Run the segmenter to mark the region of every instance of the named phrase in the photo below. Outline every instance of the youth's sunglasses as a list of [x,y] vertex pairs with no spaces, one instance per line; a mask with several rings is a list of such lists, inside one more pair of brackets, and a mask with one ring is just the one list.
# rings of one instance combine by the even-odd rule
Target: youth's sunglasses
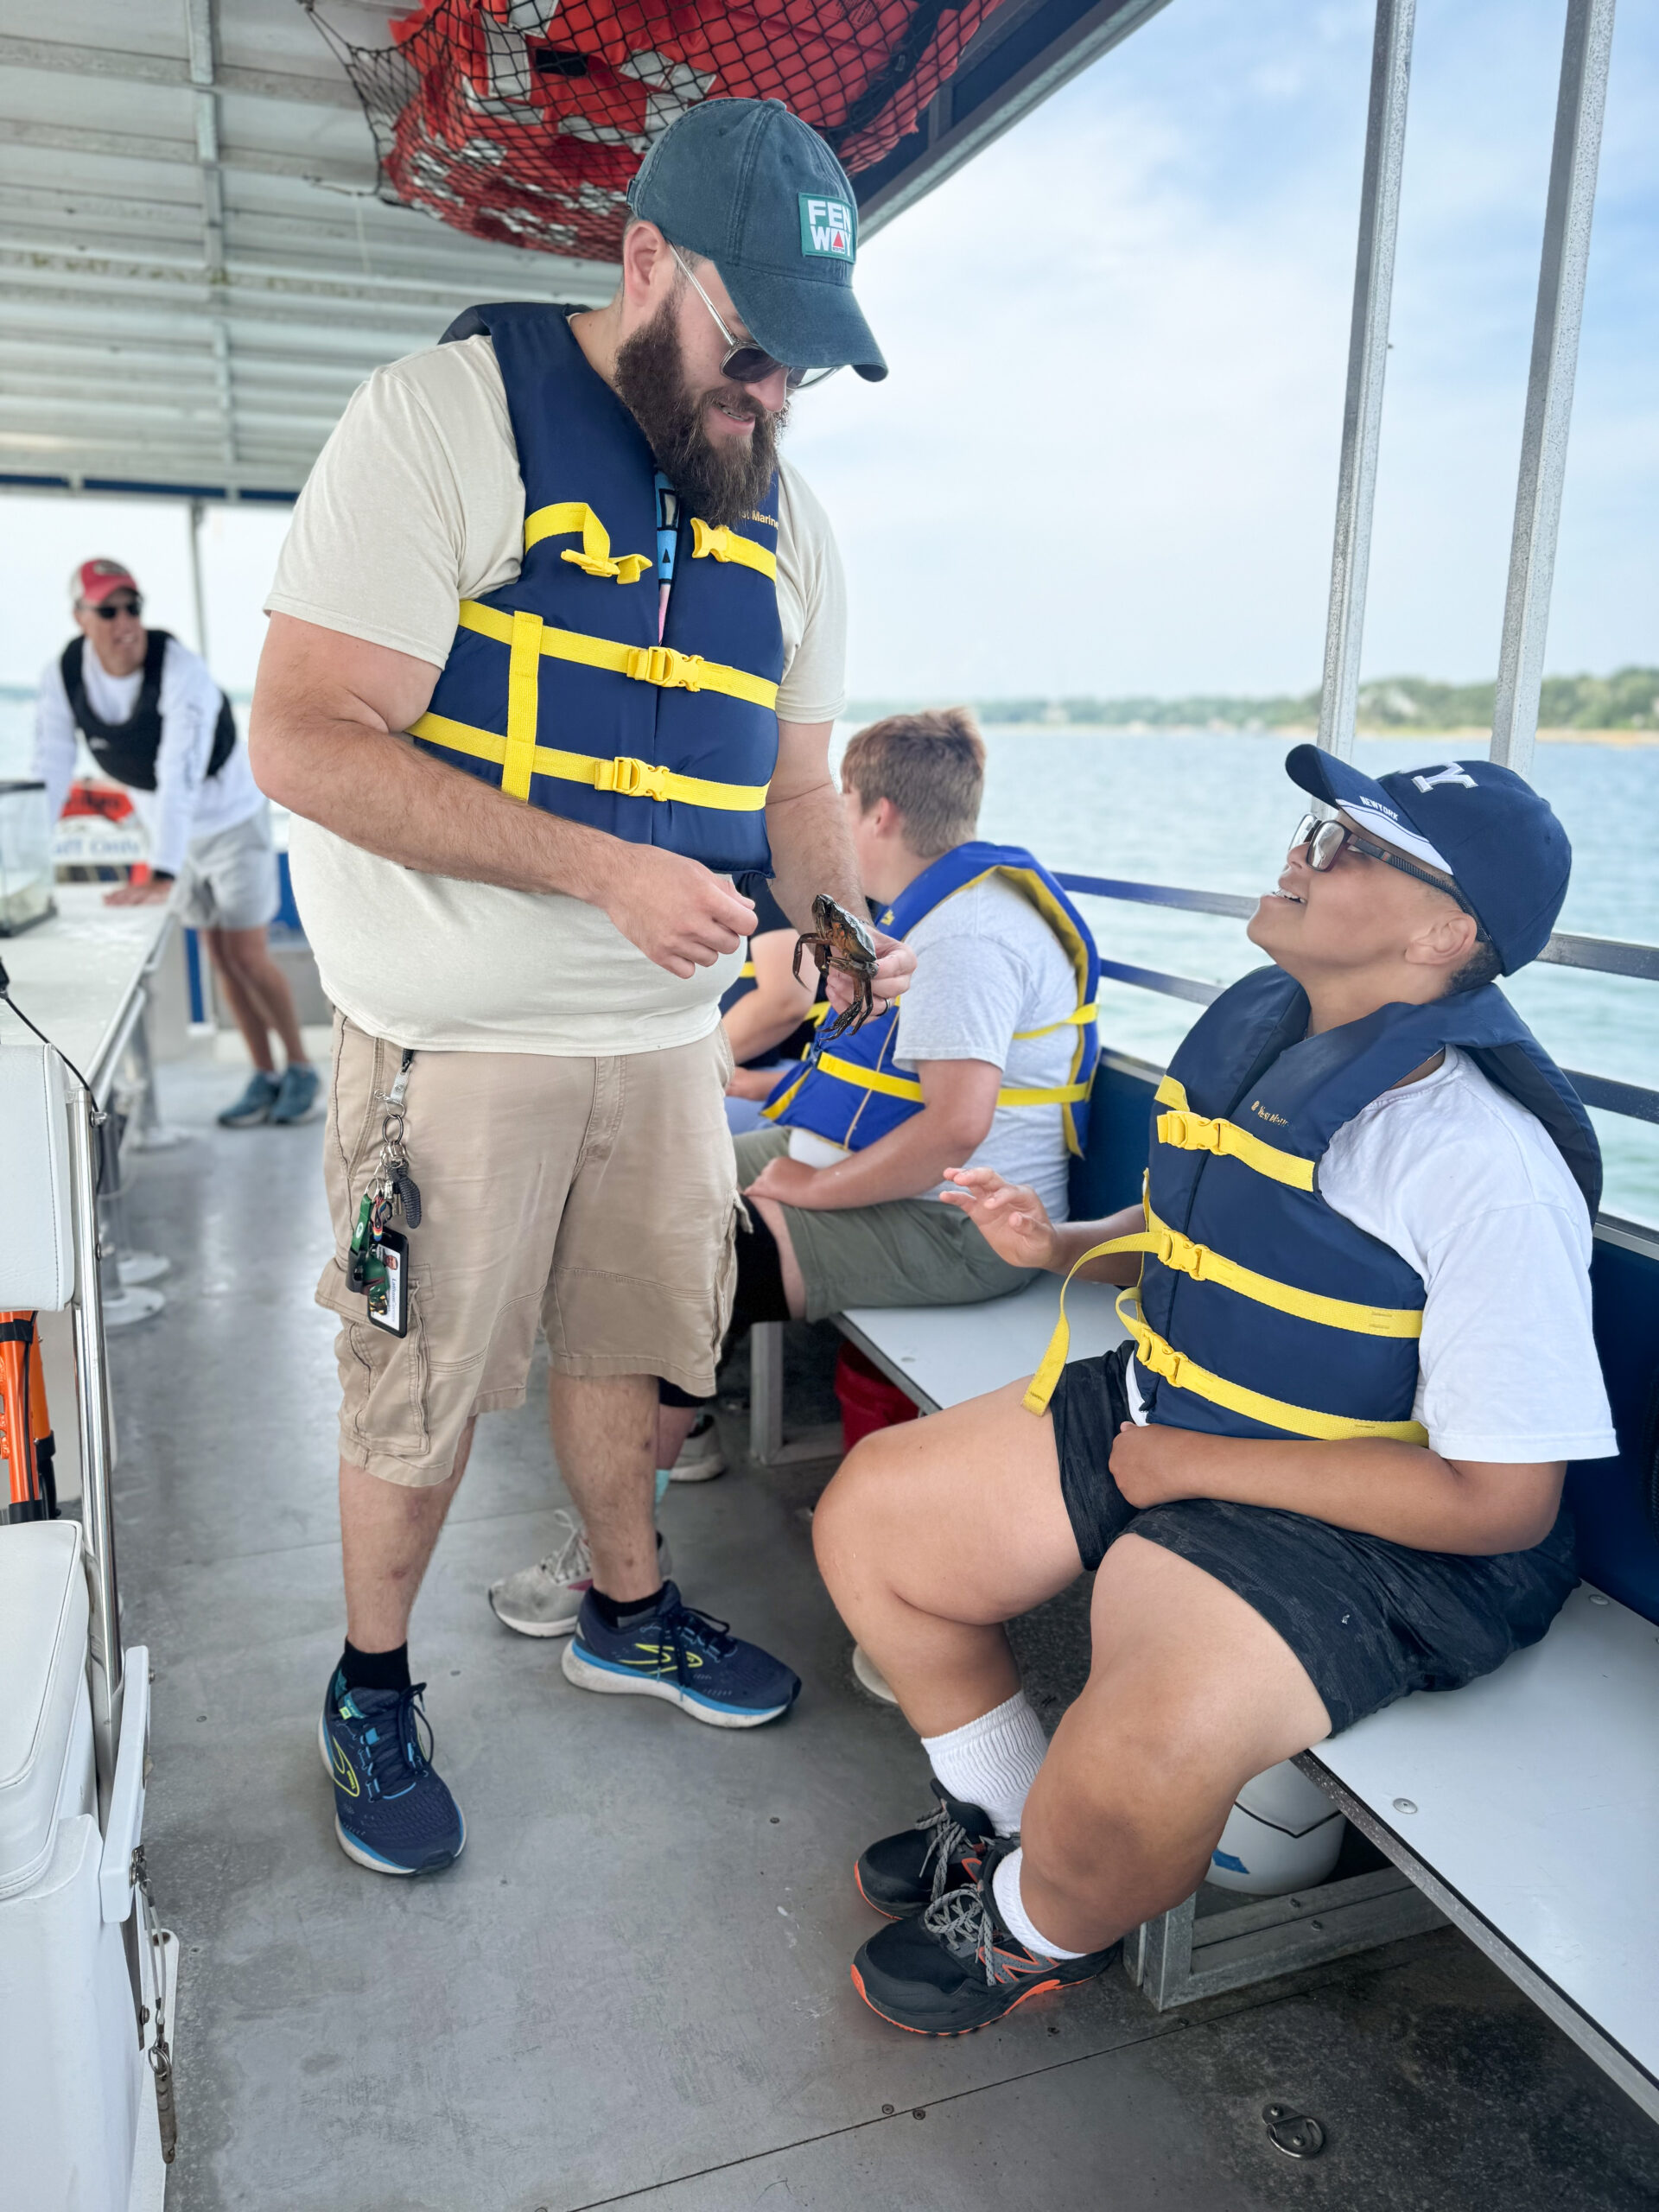
[[721,362],[721,373],[733,381],[747,385],[760,384],[783,368],[790,394],[819,383],[836,372],[836,367],[800,368],[782,364],[751,341],[738,341],[727,325],[678,248],[670,244],[675,259],[704,304],[726,341],[728,349]]
[[1460,909],[1480,923],[1475,911],[1450,881],[1419,866],[1338,820],[1307,813],[1302,817],[1290,842],[1291,851],[1305,847],[1306,865],[1316,873],[1330,870],[1344,847],[1389,866],[1451,896]]
[[122,614],[137,618],[142,612],[142,601],[136,597],[124,597],[118,599],[107,599],[85,610],[102,620],[109,622]]

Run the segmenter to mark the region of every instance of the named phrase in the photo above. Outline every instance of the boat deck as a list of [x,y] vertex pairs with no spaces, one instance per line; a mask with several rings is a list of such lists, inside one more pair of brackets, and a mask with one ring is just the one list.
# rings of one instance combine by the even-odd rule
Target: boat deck
[[[649,2212],[890,2206],[921,2212],[1079,2204],[1198,2212],[1465,2212],[1474,2204],[1643,2212],[1659,2197],[1659,2131],[1452,1930],[1160,2017],[1117,1974],[967,2039],[938,2044],[890,2031],[855,2000],[847,1962],[872,1923],[849,1879],[855,1852],[925,1806],[925,1763],[903,1720],[854,1687],[847,1638],[816,1579],[807,1521],[828,1468],[758,1471],[741,1458],[746,1421],[723,1421],[732,1471],[714,1484],[671,1490],[662,1516],[688,1596],[789,1658],[806,1688],[787,1721],[750,1734],[701,1728],[664,1706],[583,1697],[558,1672],[559,1645],[514,1637],[487,1611],[486,1583],[553,1543],[558,1486],[538,1403],[487,1421],[417,1611],[412,1643],[444,1772],[468,1816],[465,1857],[438,1881],[397,1884],[353,1866],[335,1847],[315,1722],[342,1628],[335,1511],[333,1322],[310,1302],[327,1241],[317,1156],[321,1131],[215,1129],[237,1071],[193,1062],[161,1071],[165,1116],[194,1141],[133,1160],[130,1234],[173,1260],[165,1313],[111,1338],[120,1452],[117,1497],[126,1637],[149,1645],[156,1675],[148,1853],[159,1906],[183,1944],[178,2053],[181,2140],[170,2212],[561,2212],[623,2203]],[[1076,1594],[1019,1630],[1039,1707],[1056,1719],[1082,1665]],[[826,1419],[830,1341],[792,1331],[793,1421]],[[1318,2117],[1327,2147],[1305,2164],[1271,2146],[1261,2115],[1270,2101]]]

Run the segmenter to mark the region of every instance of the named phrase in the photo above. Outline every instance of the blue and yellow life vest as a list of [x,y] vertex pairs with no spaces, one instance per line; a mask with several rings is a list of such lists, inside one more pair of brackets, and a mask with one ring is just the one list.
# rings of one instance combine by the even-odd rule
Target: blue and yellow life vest
[[425,749],[520,800],[633,842],[662,845],[722,871],[770,868],[763,809],[778,751],[776,701],[784,652],[776,600],[777,477],[763,512],[718,530],[682,512],[664,633],[658,640],[658,515],[653,454],[632,416],[583,356],[562,308],[518,303],[469,309],[445,336],[490,335],[501,372],[525,493],[523,567],[517,580],[460,607],[456,635],[429,707],[410,734]]
[[[1145,1193],[1146,1230],[1085,1254],[1144,1253],[1140,1285],[1120,1296],[1118,1311],[1135,1341],[1136,1382],[1150,1421],[1231,1436],[1428,1440],[1413,1416],[1426,1286],[1407,1260],[1328,1206],[1319,1191],[1318,1166],[1336,1132],[1444,1046],[1457,1046],[1542,1123],[1572,1171],[1593,1217],[1600,1195],[1600,1158],[1593,1128],[1573,1089],[1494,985],[1417,1007],[1394,1002],[1353,1023],[1308,1038],[1306,995],[1276,966],[1249,974],[1214,1001],[1183,1041],[1155,1095]],[[1024,1402],[1041,1413],[1064,1363],[1067,1334],[1063,1319]]]
[[[901,940],[944,900],[995,873],[1028,899],[1059,939],[1073,966],[1076,1007],[1055,1023],[1015,1035],[1020,1041],[1070,1027],[1077,1032],[1067,1083],[1046,1088],[1004,1087],[998,1094],[998,1107],[1060,1106],[1068,1151],[1080,1155],[1086,1140],[1089,1092],[1097,1055],[1096,1011],[1099,959],[1090,928],[1053,876],[1025,849],[975,842],[957,847],[933,861],[879,918],[877,927]],[[920,1081],[892,1071],[902,1007],[898,1005],[828,1046],[821,1039],[803,1076],[787,1075],[762,1111],[779,1125],[810,1130],[850,1150],[864,1149],[922,1108]]]

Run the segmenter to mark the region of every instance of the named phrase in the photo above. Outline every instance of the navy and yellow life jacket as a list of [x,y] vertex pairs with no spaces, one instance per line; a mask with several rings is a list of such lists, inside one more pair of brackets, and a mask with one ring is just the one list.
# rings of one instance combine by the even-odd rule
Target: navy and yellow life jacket
[[521,801],[634,842],[662,845],[722,871],[771,868],[763,810],[778,752],[776,701],[784,652],[776,597],[778,484],[739,531],[680,512],[666,624],[659,640],[656,469],[651,449],[632,416],[584,358],[562,307],[512,304],[472,308],[449,327],[448,340],[488,334],[502,375],[525,494],[523,566],[517,580],[460,607],[456,637],[427,711],[410,731],[416,744]]
[[[944,900],[995,874],[1028,899],[1058,938],[1073,966],[1076,1007],[1058,1021],[1015,1035],[1021,1041],[1069,1027],[1077,1032],[1067,1083],[1040,1088],[1005,1087],[998,1092],[998,1107],[1060,1106],[1068,1151],[1080,1156],[1086,1141],[1089,1091],[1097,1056],[1096,1010],[1099,960],[1090,928],[1053,876],[1023,848],[974,842],[957,847],[934,861],[878,919],[878,927],[902,940]],[[924,1099],[919,1080],[892,1071],[902,1007],[897,1005],[830,1046],[820,1040],[803,1075],[787,1074],[762,1111],[781,1126],[806,1128],[853,1151],[865,1148],[920,1109]]]
[[[1358,1020],[1309,1038],[1307,997],[1275,966],[1251,973],[1221,995],[1187,1034],[1155,1093],[1142,1233],[1096,1247],[1086,1258],[1121,1250],[1144,1253],[1141,1281],[1117,1302],[1135,1343],[1136,1381],[1149,1421],[1229,1436],[1338,1440],[1375,1436],[1424,1445],[1427,1433],[1413,1419],[1426,1286],[1405,1258],[1330,1207],[1319,1191],[1319,1166],[1335,1133],[1443,1047],[1455,1045],[1538,1119],[1558,1147],[1594,1218],[1602,1181],[1599,1147],[1589,1117],[1571,1085],[1494,985],[1418,1007],[1393,1002]],[[1025,1402],[1042,1412],[1065,1359],[1064,1319]]]

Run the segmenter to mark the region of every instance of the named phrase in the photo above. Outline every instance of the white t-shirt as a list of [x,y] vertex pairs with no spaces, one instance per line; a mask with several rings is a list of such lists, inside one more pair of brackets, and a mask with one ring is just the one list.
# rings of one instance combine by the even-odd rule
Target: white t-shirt
[[[1529,1465],[1611,1457],[1618,1450],[1592,1332],[1589,1270],[1592,1238],[1586,1207],[1560,1155],[1540,1122],[1453,1046],[1439,1071],[1416,1083],[1387,1091],[1336,1133],[1319,1168],[1319,1191],[1332,1208],[1398,1253],[1422,1276],[1427,1291],[1414,1418],[1427,1429],[1431,1447],[1445,1459]],[[1130,1364],[1130,1410],[1142,1419]]]
[[[900,1072],[914,1074],[921,1063],[973,1059],[1000,1066],[1008,1089],[1063,1086],[1070,1077],[1077,1032],[1070,1025],[1043,1037],[1021,1039],[1015,1033],[1062,1021],[1077,1006],[1076,975],[1064,947],[1033,905],[1006,880],[990,877],[944,899],[911,930],[906,941],[918,956],[915,975],[899,1005],[893,1064]],[[990,1166],[1008,1180],[1033,1186],[1056,1222],[1068,1217],[1068,1158],[1059,1105],[996,1109],[988,1136],[964,1166]],[[791,1131],[791,1154],[819,1165],[844,1156],[843,1149],[804,1131]]]
[[[151,867],[177,875],[190,842],[235,826],[255,815],[265,803],[252,778],[245,747],[239,740],[217,775],[206,777],[223,695],[203,659],[170,637],[164,652],[157,705],[162,726],[154,792],[127,786],[149,840]],[[59,657],[43,669],[37,694],[35,772],[46,783],[48,818],[56,823],[77,769],[77,728],[62,678]],[[82,677],[88,704],[103,722],[118,725],[131,719],[143,683],[143,667],[123,677],[108,674],[89,640],[83,653]]]
[[[401,1045],[446,1050],[520,1051],[582,1056],[672,1047],[707,1035],[719,1022],[718,1000],[741,967],[741,951],[682,981],[651,962],[594,906],[561,894],[537,895],[410,871],[296,816],[289,833],[296,896],[328,997],[360,1027]],[[499,370],[489,339],[480,336],[422,352],[378,371],[356,392],[315,466],[296,508],[265,609],[377,643],[442,667],[454,639],[459,600],[494,591],[519,575],[525,498]],[[832,721],[844,706],[845,587],[829,519],[798,472],[780,463],[777,595],[785,654],[777,709],[783,721]]]

